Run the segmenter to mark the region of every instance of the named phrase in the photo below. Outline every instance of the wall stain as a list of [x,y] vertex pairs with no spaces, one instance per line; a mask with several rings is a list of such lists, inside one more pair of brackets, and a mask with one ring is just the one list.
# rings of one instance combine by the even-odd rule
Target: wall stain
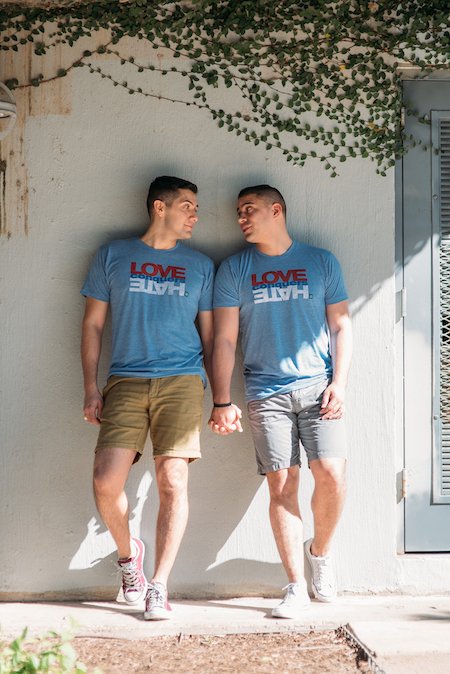
[[0,187],[1,191],[0,204],[0,234],[6,233],[6,174],[7,164],[6,160],[0,159]]
[[[16,123],[11,133],[0,142],[0,236],[28,235],[29,229],[28,209],[29,205],[29,192],[24,138],[27,121],[30,117],[51,114],[70,115],[72,111],[72,75],[62,78],[58,78],[37,88],[31,87],[14,92],[18,113]],[[56,68],[67,67],[71,64],[73,56],[71,48],[60,44],[44,59],[35,55],[33,44],[29,43],[26,55],[10,51],[2,56],[0,63],[0,80],[5,81],[15,77],[21,82],[30,81],[33,75],[41,72],[45,78],[52,76]],[[97,40],[104,40],[106,32],[101,30]],[[3,157],[8,157],[8,162]]]

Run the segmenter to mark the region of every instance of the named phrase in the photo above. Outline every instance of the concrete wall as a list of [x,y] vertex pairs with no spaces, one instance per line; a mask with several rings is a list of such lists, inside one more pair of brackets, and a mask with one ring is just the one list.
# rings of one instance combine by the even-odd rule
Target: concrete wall
[[[1,143],[1,160],[5,180],[1,203],[1,395],[0,508],[1,514],[0,599],[35,598],[112,597],[117,589],[114,545],[96,511],[90,487],[96,429],[82,421],[83,384],[79,358],[80,325],[85,301],[78,293],[95,250],[106,241],[142,233],[147,227],[145,202],[149,181],[159,174],[175,174],[199,184],[199,218],[191,244],[218,262],[243,247],[243,237],[236,223],[235,200],[240,187],[265,181],[281,188],[289,209],[288,223],[293,237],[333,250],[343,267],[350,296],[355,335],[355,351],[348,392],[350,459],[348,463],[348,499],[334,545],[340,589],[346,592],[431,592],[443,589],[449,561],[441,556],[435,570],[426,579],[421,562],[406,566],[396,556],[396,513],[394,211],[394,172],[382,179],[368,160],[353,160],[339,165],[339,178],[331,179],[320,163],[311,162],[303,169],[293,167],[280,155],[252,145],[218,127],[207,112],[158,99],[132,95],[80,67],[63,80],[16,94],[20,116],[12,135]],[[244,418],[245,434],[224,438],[213,435],[205,424],[202,437],[203,459],[192,466],[190,474],[190,521],[170,580],[170,592],[188,596],[278,593],[286,581],[267,518],[268,496],[265,482],[257,476],[248,421]],[[147,545],[146,572],[152,574],[155,523],[158,501],[150,443],[141,462],[133,468],[127,485],[133,533],[142,537]],[[146,80],[157,94],[189,99],[179,80],[154,74]],[[309,470],[302,468],[301,500],[306,537],[313,531],[309,504],[312,488]],[[121,81],[135,77],[136,87],[145,82],[115,60],[100,56],[96,62]],[[41,72],[43,65],[30,55],[28,60],[4,62],[3,81],[19,71]],[[233,400],[243,406],[242,359],[239,355],[233,385]],[[103,386],[109,357],[107,325],[99,380]],[[230,91],[217,90],[217,105],[229,101]],[[209,389],[205,397],[205,423],[212,405]],[[170,59],[144,54],[171,67]],[[235,108],[245,110],[238,97]],[[51,55],[45,63],[51,71]]]

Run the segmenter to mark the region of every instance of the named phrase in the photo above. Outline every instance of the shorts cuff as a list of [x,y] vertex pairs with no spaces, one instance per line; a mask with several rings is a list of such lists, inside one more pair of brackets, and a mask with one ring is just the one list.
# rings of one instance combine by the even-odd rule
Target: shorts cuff
[[347,456],[338,455],[334,452],[328,453],[330,454],[322,453],[317,456],[313,456],[312,458],[307,455],[308,462],[308,466],[311,462],[311,461],[319,459],[319,460],[324,459],[341,459],[345,461],[347,461]]
[[153,449],[153,459],[159,456],[166,457],[189,459],[190,462],[197,459],[202,458],[201,452],[197,449],[185,450],[169,449],[165,449],[157,450]]
[[257,474],[262,475],[266,475],[267,473],[274,472],[292,467],[298,465],[300,468],[301,464],[301,460],[292,460],[289,462],[279,462],[275,464],[266,467],[258,466]]
[[98,443],[95,448],[95,452],[100,449],[105,448],[112,448],[129,449],[138,453],[142,454],[144,448],[133,443],[122,443],[118,444],[110,443],[102,443]]

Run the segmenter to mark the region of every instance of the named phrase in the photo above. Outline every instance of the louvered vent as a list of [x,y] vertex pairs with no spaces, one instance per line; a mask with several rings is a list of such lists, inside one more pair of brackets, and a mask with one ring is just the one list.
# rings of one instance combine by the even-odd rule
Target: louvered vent
[[447,426],[443,426],[442,433],[442,493],[445,495],[450,494],[450,428],[447,424]]
[[440,147],[441,151],[440,156],[440,171],[441,211],[440,215],[441,219],[441,232],[442,240],[450,240],[450,121],[440,120]]
[[440,126],[440,213],[441,235],[440,260],[440,415],[442,423],[441,476],[441,495],[450,495],[450,121],[440,119]]

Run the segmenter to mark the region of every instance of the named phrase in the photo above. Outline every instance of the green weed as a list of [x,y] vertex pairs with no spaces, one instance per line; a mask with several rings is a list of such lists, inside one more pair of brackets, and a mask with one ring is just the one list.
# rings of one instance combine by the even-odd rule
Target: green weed
[[[51,631],[36,638],[27,638],[28,628],[25,628],[21,636],[13,640],[9,645],[4,641],[0,641],[0,674],[58,674],[65,672],[72,674],[87,674],[86,665],[77,661],[76,651],[71,643],[74,637],[73,633],[64,630],[61,634]],[[97,669],[93,674],[101,674],[101,670]]]

